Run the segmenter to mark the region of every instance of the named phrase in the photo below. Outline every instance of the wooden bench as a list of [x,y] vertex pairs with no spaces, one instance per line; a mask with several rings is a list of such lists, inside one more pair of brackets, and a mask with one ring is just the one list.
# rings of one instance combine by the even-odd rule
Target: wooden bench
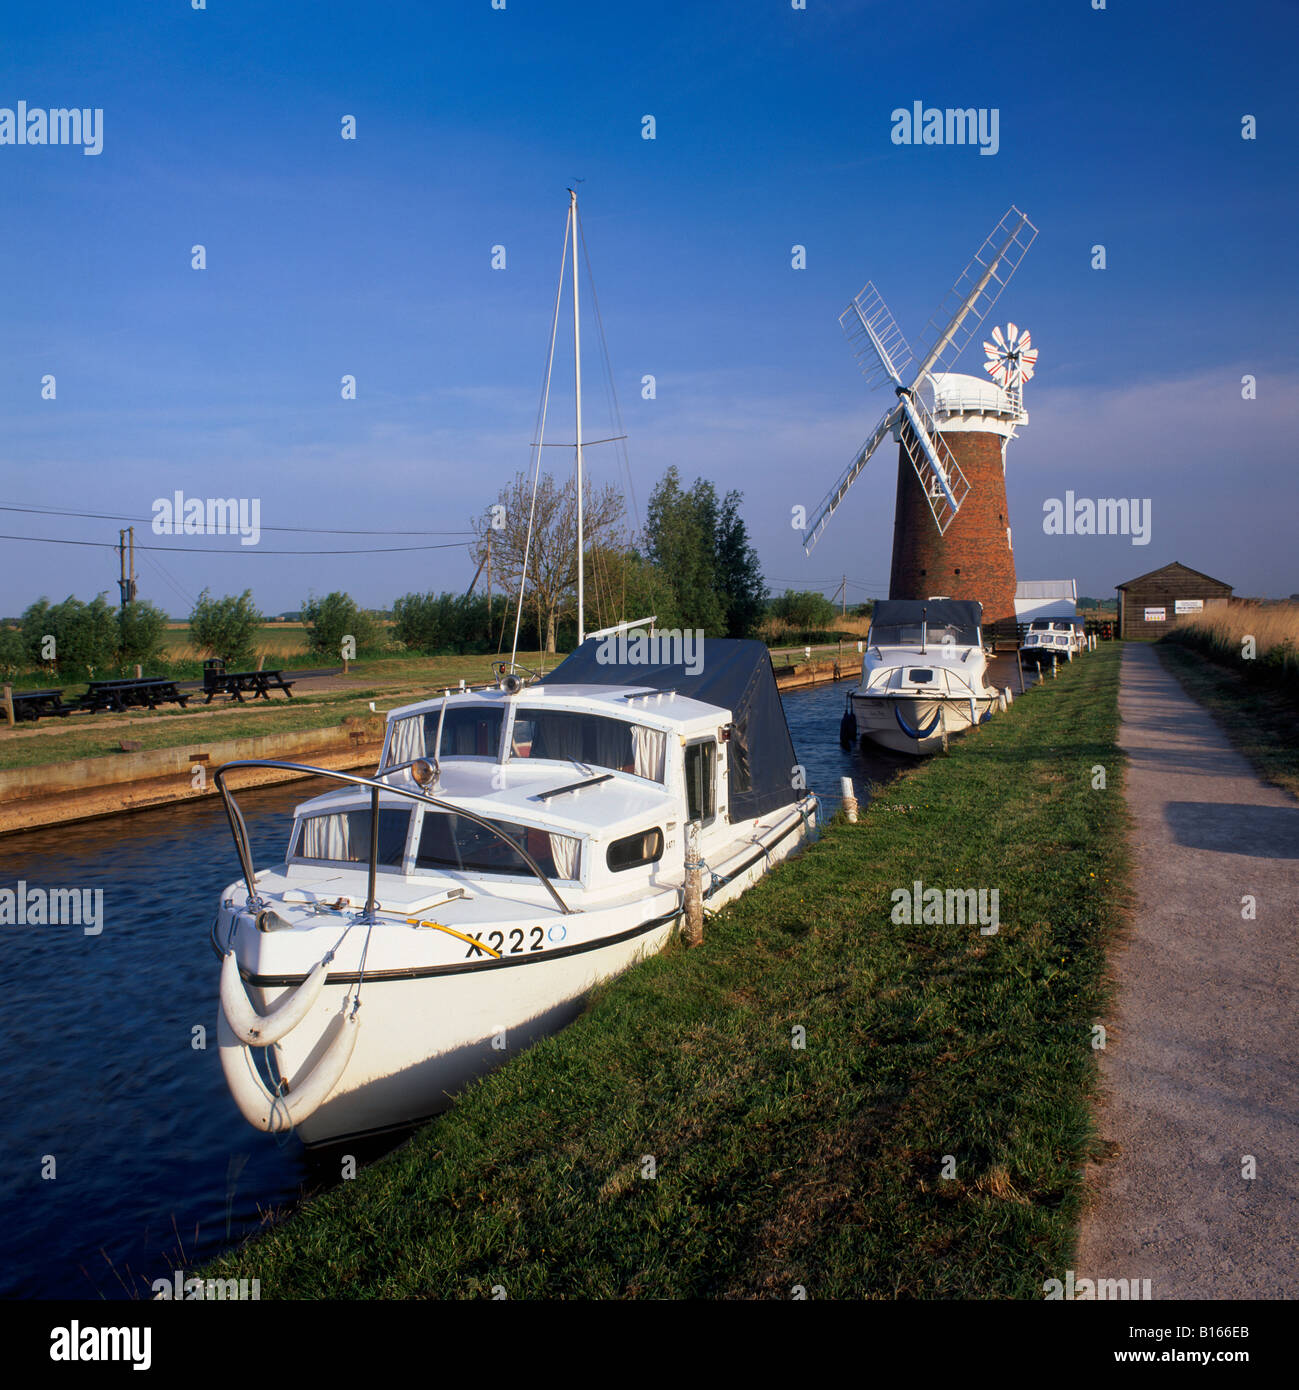
[[62,688],[48,689],[13,693],[12,698],[15,722],[27,720],[36,721],[43,715],[64,717],[71,712],[72,706],[65,705],[62,700]]
[[214,662],[205,663],[204,680],[205,703],[210,704],[215,695],[225,694],[242,703],[245,692],[255,698],[270,699],[272,690],[281,689],[289,699],[293,699],[291,686],[296,682],[285,680],[281,670],[272,670],[229,672],[219,668]]
[[189,694],[179,691],[176,681],[162,678],[120,679],[89,682],[87,691],[78,704],[69,708],[92,712],[104,710],[123,712],[130,708],[156,709],[160,704],[175,703],[185,707],[189,698]]

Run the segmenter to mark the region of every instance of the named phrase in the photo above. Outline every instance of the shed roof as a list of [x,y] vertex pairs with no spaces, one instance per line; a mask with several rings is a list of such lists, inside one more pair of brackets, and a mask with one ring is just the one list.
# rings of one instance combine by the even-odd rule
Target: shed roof
[[1171,571],[1179,571],[1218,586],[1230,592],[1233,586],[1175,561],[1117,585],[1116,589],[1125,590],[1145,581],[1166,575]]

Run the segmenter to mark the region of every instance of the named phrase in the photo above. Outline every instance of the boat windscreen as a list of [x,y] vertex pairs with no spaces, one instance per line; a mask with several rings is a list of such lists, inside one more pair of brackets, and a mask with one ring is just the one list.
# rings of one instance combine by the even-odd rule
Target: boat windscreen
[[[532,877],[533,872],[524,859],[511,845],[483,825],[456,814],[425,810],[415,865],[416,869],[449,869],[466,872],[503,874]],[[507,822],[492,821],[494,826],[526,851],[548,877],[570,880],[578,879],[580,842],[577,838]]]
[[623,720],[591,713],[522,706],[516,710],[509,757],[557,760],[628,773],[661,783],[665,778],[667,738],[663,732]]
[[[327,862],[368,863],[370,855],[371,813],[368,807],[304,817],[290,855],[294,859]],[[411,811],[403,808],[380,808],[377,865],[389,867],[400,867],[403,861],[410,821]]]
[[[441,758],[474,756],[496,758],[499,752],[504,714],[503,709],[482,704],[448,704],[442,723],[441,746],[436,755]],[[394,721],[386,761],[390,766],[433,755],[442,708],[439,704],[431,710]]]
[[920,621],[895,624],[872,624],[868,640],[870,646],[920,646],[923,640],[928,645],[941,647],[945,642],[959,646],[976,646],[979,640],[977,628],[945,623],[930,623],[923,629]]

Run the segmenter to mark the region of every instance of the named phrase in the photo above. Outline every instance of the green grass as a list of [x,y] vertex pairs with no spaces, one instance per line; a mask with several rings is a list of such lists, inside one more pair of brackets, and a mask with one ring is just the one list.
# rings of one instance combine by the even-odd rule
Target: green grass
[[1211,658],[1200,649],[1177,642],[1161,641],[1156,648],[1163,663],[1177,678],[1189,695],[1210,710],[1230,742],[1244,755],[1265,780],[1299,796],[1299,692],[1292,683],[1258,681]]
[[[777,870],[709,924],[702,949],[672,947],[601,989],[579,1021],[469,1089],[452,1110],[400,1148],[204,1270],[205,1277],[259,1277],[263,1297],[485,1297],[498,1284],[512,1297],[788,1297],[798,1284],[813,1298],[1041,1298],[1043,1281],[1069,1266],[1082,1192],[1081,1168],[1093,1142],[1091,1027],[1106,1001],[1106,950],[1123,918],[1127,872],[1117,728],[1118,644],[1108,645],[1018,701],[1010,711],[879,793],[858,825],[833,824],[819,845]],[[1001,932],[983,937],[976,926],[893,924],[891,889],[925,886],[999,889]],[[1109,790],[1092,790],[1094,765],[1105,765]],[[955,1156],[956,1177],[940,1177],[945,1154]],[[790,1046],[795,1026],[806,1028],[806,1049]],[[643,1156],[654,1155],[657,1177],[642,1177]]]
[[[81,714],[20,724],[12,731],[5,729],[0,715],[0,770],[118,754],[121,740],[139,742],[144,751],[276,732],[335,727],[347,717],[370,718],[369,701],[380,702],[380,711],[442,693],[443,688],[455,689],[462,678],[472,685],[491,679],[491,657],[477,656],[382,658],[352,663],[348,679],[352,689],[305,695],[300,691],[291,702],[278,693],[269,700],[247,700],[241,705],[219,701],[205,706],[200,691],[185,710],[172,704],[155,711],[133,710],[126,714]],[[556,665],[562,656],[521,653],[519,661],[538,670]]]
[[[139,744],[142,751],[183,746],[199,747],[223,740],[289,731],[335,728],[348,718],[372,720],[368,702],[389,692],[371,689],[316,696],[309,700],[277,700],[202,715],[202,704],[183,710],[133,711],[128,714],[71,716],[47,732],[47,720],[42,720],[35,731],[29,723],[0,740],[0,768],[17,768],[118,755],[123,739]],[[382,732],[376,720],[373,733],[377,739]]]

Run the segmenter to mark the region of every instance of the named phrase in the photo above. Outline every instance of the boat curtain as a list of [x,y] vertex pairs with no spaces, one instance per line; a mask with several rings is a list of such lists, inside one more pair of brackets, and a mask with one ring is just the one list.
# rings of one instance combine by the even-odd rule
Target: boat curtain
[[666,746],[666,734],[661,731],[633,725],[631,731],[633,750],[633,769],[634,775],[662,783],[665,776]]
[[583,761],[584,745],[582,717],[562,712],[549,714],[538,712],[530,716],[535,720],[531,756],[557,760]]
[[311,817],[304,821],[302,850],[298,851],[302,857],[314,860],[351,860],[349,825],[349,815],[344,813]]
[[578,877],[580,842],[579,838],[553,833],[549,835],[552,861],[555,867],[555,876],[561,879],[574,880]]
[[426,756],[423,717],[418,715],[394,721],[388,752],[388,764],[395,765]]

